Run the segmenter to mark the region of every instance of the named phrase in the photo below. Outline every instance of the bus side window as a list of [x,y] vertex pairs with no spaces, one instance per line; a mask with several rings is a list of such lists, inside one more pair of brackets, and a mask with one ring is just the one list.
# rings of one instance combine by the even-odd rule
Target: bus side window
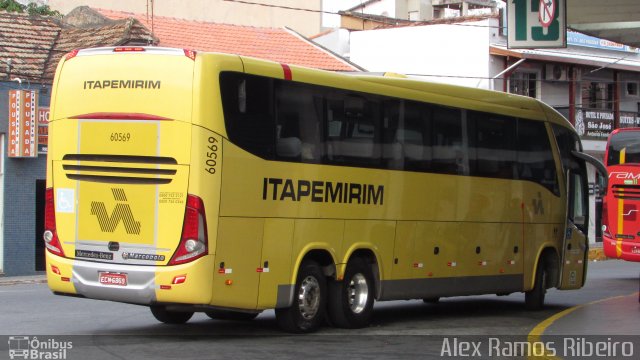
[[398,100],[384,100],[383,105],[382,132],[382,155],[386,168],[391,169],[402,170],[404,167],[402,153],[402,146],[397,137],[400,115],[400,106],[401,102]]
[[470,141],[470,147],[471,161],[476,163],[472,167],[473,174],[478,176],[509,179],[513,179],[517,178],[516,162],[516,146],[515,142],[516,128],[516,119],[508,117],[472,111],[467,111],[471,128],[476,130],[469,133],[474,135]]
[[322,99],[318,97],[318,91],[312,86],[285,81],[278,81],[276,91],[277,155],[279,159],[315,163],[320,162],[323,149],[320,132],[320,120],[322,116]]
[[222,102],[227,131],[231,141],[245,150],[257,156],[267,159],[272,159],[275,152],[275,125],[271,106],[272,80],[268,78],[236,73],[226,72],[220,75]]
[[518,179],[531,181],[540,184],[548,189],[555,194],[559,196],[559,188],[556,168],[547,131],[544,122],[518,119],[517,139],[518,149],[517,155],[518,171]]
[[462,110],[458,109],[439,107],[434,107],[433,118],[433,132],[432,136],[433,156],[432,165],[434,172],[443,174],[464,175],[467,164],[464,163],[465,155],[462,132]]
[[339,163],[347,165],[367,167],[380,167],[381,156],[380,131],[380,103],[361,95],[355,95],[344,93],[338,93],[340,100],[330,100],[327,116],[327,154],[330,162]]
[[404,112],[402,121],[402,125],[398,132],[397,136],[402,145],[406,171],[407,170],[427,172],[431,170],[431,161],[433,156],[433,152],[430,143],[431,137],[430,135],[432,106],[427,104],[407,101],[404,101]]

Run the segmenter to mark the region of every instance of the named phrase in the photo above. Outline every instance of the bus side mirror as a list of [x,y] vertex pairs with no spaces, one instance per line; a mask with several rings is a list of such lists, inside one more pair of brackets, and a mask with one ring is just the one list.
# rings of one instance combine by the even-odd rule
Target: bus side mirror
[[597,193],[601,193],[603,196],[606,191],[608,184],[608,176],[606,168],[603,163],[599,160],[590,155],[589,155],[575,150],[571,152],[573,156],[594,166],[595,167],[599,177],[597,180],[601,179],[601,181],[597,181],[597,187],[599,188]]

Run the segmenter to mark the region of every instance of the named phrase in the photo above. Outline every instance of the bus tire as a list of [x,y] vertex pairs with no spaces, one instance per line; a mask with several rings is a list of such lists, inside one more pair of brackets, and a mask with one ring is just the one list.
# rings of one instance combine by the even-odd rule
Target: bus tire
[[528,310],[541,310],[543,307],[546,293],[547,273],[545,264],[543,260],[544,259],[540,259],[536,270],[535,277],[534,287],[529,291],[525,292],[525,308]]
[[220,320],[243,321],[247,321],[255,319],[260,313],[248,313],[235,311],[221,310],[211,310],[204,313],[210,318],[216,320]]
[[294,333],[308,333],[317,330],[324,321],[326,309],[327,289],[326,279],[319,265],[315,261],[309,260],[304,260],[300,266],[294,290],[294,297],[292,305],[287,308],[275,309],[277,323],[280,328],[287,332]]
[[372,317],[374,298],[374,286],[372,270],[369,264],[362,258],[355,258],[348,262],[343,281],[331,281],[329,288],[329,292],[328,311],[330,323],[337,327],[346,328],[361,328],[369,325]]
[[186,312],[168,311],[165,306],[153,305],[150,308],[152,314],[157,320],[166,324],[183,324],[190,320],[194,313],[192,312]]

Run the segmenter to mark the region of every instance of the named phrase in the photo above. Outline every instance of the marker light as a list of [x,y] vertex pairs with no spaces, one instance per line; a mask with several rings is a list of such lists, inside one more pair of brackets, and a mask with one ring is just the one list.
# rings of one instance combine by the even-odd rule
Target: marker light
[[75,49],[65,55],[65,60],[67,60],[67,61],[77,56],[79,49]]
[[142,52],[147,51],[142,47],[115,47],[113,50],[113,52],[119,53],[124,52]]

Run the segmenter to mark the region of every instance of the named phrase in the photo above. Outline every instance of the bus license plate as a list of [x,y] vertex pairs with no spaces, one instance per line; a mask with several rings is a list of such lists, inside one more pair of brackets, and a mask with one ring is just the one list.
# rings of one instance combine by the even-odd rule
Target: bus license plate
[[640,248],[636,247],[633,247],[631,251],[632,254],[640,254]]
[[118,273],[100,272],[99,275],[99,280],[100,284],[104,285],[117,286],[127,286],[127,274]]

